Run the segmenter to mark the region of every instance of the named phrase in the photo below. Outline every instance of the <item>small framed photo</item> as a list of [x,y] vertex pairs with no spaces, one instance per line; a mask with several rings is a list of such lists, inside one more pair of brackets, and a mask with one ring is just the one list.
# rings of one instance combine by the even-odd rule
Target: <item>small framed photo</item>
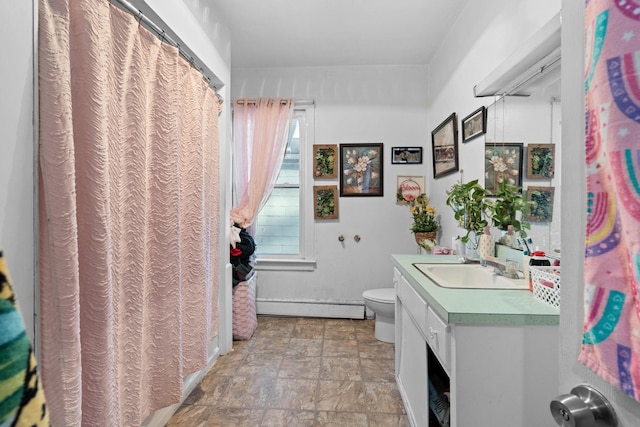
[[485,189],[488,196],[493,196],[502,181],[506,180],[512,185],[522,187],[523,146],[523,143],[485,143]]
[[340,181],[340,197],[383,196],[383,143],[368,143],[366,144],[340,144],[340,162],[341,166]]
[[528,186],[526,194],[526,200],[529,202],[535,202],[534,206],[530,208],[528,214],[525,219],[530,222],[551,222],[553,217],[554,191],[554,187],[550,187]]
[[416,199],[421,193],[426,193],[425,180],[425,176],[397,176],[397,187],[396,198],[398,203],[407,204]]
[[465,143],[474,138],[481,135],[485,134],[487,125],[486,120],[487,111],[485,106],[482,106],[476,110],[462,120],[462,142]]
[[527,149],[527,178],[534,179],[548,179],[553,178],[554,174],[555,152],[555,144],[528,144]]
[[454,112],[432,131],[432,146],[434,178],[438,178],[458,171],[458,134],[456,113]]
[[338,149],[337,145],[313,145],[313,168],[314,178],[322,179],[323,178],[337,178],[337,169]]
[[338,196],[338,190],[336,185],[329,186],[314,186],[314,219],[339,219]]
[[392,153],[391,164],[422,164],[422,147],[392,147]]

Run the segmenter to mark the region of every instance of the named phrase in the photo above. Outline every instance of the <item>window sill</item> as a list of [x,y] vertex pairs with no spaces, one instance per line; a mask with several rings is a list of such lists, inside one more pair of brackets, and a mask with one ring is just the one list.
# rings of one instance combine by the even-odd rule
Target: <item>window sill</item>
[[262,258],[258,257],[256,260],[255,270],[260,271],[313,271],[316,266],[316,260],[298,259],[292,259]]

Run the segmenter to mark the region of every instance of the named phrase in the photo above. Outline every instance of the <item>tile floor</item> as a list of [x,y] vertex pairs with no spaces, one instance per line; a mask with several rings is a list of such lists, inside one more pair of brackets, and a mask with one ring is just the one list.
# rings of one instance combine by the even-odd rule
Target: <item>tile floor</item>
[[249,341],[235,341],[232,351],[218,358],[215,364],[168,423],[167,427],[182,426],[308,426],[381,427],[410,426],[394,377],[394,345],[375,340],[373,320],[327,319],[259,316],[255,335]]

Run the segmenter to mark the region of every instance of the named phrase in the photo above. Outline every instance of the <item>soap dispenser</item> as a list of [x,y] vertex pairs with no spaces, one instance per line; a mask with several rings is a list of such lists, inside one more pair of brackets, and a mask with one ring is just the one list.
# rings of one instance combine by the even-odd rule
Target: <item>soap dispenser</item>
[[477,251],[480,259],[486,259],[494,256],[495,252],[495,242],[493,237],[490,233],[490,228],[488,225],[484,230],[484,234],[480,235],[479,243]]

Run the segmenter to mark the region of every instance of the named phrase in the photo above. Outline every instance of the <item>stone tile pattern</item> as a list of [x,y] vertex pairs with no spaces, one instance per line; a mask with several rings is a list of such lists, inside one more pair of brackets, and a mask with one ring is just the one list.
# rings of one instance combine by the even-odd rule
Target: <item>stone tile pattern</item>
[[259,316],[256,332],[250,340],[234,342],[233,349],[227,354],[219,357],[215,364],[167,424],[168,427],[183,426],[273,426],[318,427],[322,426],[373,427],[404,427],[410,425],[395,381],[394,368],[394,345],[375,340],[373,320],[327,319]]

